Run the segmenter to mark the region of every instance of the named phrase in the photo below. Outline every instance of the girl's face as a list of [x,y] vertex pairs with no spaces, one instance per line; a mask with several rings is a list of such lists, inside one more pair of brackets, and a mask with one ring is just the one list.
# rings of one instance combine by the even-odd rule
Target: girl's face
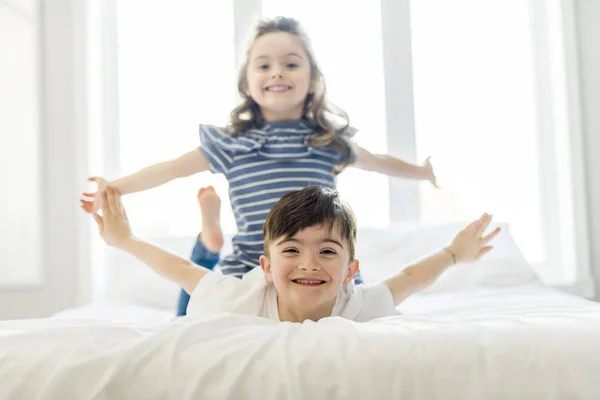
[[246,73],[247,85],[246,92],[260,107],[263,117],[267,121],[280,121],[301,119],[303,115],[304,104],[311,87],[311,68],[308,56],[300,39],[294,35],[284,32],[275,32],[262,35],[254,43],[249,53],[248,63]]
[[335,300],[342,287],[351,281],[358,268],[358,260],[350,261],[349,245],[347,240],[337,233],[337,229],[331,229],[324,224],[303,229],[290,238],[283,237],[273,240],[269,245],[269,257],[261,256],[260,261],[263,270],[268,281],[273,283],[278,294],[280,306],[284,303],[287,308],[303,312],[311,312],[326,309],[326,313],[331,313]]

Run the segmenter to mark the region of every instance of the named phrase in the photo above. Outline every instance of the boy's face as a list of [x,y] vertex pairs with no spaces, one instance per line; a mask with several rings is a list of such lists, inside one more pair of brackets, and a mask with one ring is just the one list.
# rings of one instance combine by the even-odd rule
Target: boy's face
[[353,278],[358,268],[358,261],[350,259],[348,241],[340,236],[335,226],[330,233],[329,224],[308,227],[296,233],[293,237],[287,239],[283,237],[273,239],[269,244],[268,257],[261,256],[260,262],[267,279],[274,284],[280,300],[293,307],[304,310],[312,310],[322,307],[333,306],[335,300],[343,285],[348,284]]

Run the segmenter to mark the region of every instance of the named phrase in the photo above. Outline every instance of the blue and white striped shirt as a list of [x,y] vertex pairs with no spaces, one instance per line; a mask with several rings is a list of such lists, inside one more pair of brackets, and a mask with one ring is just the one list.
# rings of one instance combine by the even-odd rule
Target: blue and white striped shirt
[[[262,231],[267,215],[276,202],[287,193],[311,186],[335,188],[336,184],[334,169],[336,165],[342,163],[343,155],[330,146],[319,149],[308,144],[313,131],[305,120],[263,123],[245,133],[231,135],[226,133],[223,129],[207,125],[200,125],[201,151],[209,161],[211,172],[224,174],[229,184],[229,195],[238,230],[233,239],[233,253],[220,260],[220,266],[223,273],[241,276],[259,265],[259,257],[264,251],[264,239]],[[343,135],[352,136],[355,132],[355,128],[347,128]]]

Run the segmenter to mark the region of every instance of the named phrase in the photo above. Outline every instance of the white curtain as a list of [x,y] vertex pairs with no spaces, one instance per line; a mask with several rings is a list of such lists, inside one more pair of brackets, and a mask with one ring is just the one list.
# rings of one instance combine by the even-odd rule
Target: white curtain
[[39,207],[41,199],[39,175],[40,161],[40,145],[38,109],[37,30],[33,16],[9,3],[0,5],[0,103],[0,285],[18,285],[34,283],[40,278],[40,237],[41,224]]

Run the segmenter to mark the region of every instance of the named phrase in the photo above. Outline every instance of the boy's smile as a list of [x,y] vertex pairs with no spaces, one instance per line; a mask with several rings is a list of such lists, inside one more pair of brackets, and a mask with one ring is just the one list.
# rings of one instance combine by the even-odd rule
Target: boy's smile
[[304,228],[291,237],[284,237],[273,240],[268,249],[268,257],[261,256],[261,265],[267,279],[273,283],[277,292],[280,313],[286,309],[295,310],[303,314],[321,313],[330,315],[338,295],[344,286],[351,281],[358,267],[358,262],[350,259],[350,255],[347,241],[339,236],[337,227],[325,224]]

